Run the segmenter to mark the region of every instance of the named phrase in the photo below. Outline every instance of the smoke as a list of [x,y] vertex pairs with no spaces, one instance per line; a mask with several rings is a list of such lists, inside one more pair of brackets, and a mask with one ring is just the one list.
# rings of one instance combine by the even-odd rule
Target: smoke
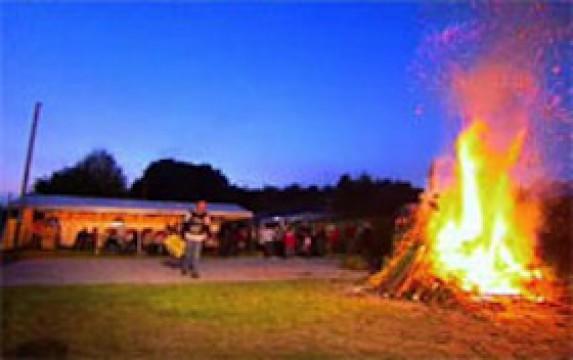
[[525,148],[517,168],[524,181],[536,181],[544,177],[571,177],[571,149],[573,122],[571,71],[568,60],[573,58],[573,29],[570,5],[565,3],[552,3],[480,2],[454,6],[442,4],[429,5],[423,15],[428,21],[447,12],[448,16],[441,25],[431,31],[420,46],[417,59],[413,67],[416,76],[423,88],[432,93],[434,99],[440,99],[447,118],[456,120],[453,126],[463,126],[477,118],[487,123],[490,128],[486,140],[489,146],[501,150],[524,128],[526,132]]

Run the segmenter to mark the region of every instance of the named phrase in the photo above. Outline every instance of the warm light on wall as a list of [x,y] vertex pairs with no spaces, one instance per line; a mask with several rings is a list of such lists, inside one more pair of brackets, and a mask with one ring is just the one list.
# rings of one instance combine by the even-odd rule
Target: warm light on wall
[[119,219],[114,219],[110,224],[110,226],[116,228],[123,227],[124,225],[125,224],[123,219],[117,218]]

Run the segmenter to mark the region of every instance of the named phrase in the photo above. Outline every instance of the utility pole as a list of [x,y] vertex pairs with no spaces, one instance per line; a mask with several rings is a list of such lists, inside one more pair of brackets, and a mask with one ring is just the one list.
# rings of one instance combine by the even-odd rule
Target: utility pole
[[36,102],[35,106],[34,111],[28,146],[23,178],[21,187],[19,208],[18,215],[14,237],[14,248],[17,248],[19,244],[21,228],[22,225],[23,213],[25,206],[25,197],[29,179],[30,171],[31,166],[36,135],[37,126],[42,106],[42,102]]

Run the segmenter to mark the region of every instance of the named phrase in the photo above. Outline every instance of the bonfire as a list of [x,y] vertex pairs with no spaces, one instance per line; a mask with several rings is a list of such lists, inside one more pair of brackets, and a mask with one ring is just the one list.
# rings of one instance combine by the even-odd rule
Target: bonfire
[[502,297],[520,298],[538,302],[545,301],[552,296],[553,277],[547,267],[543,267],[535,252],[538,210],[536,201],[520,193],[520,188],[511,175],[520,157],[527,128],[516,129],[514,136],[503,151],[492,149],[487,143],[488,131],[492,131],[487,122],[479,118],[473,118],[460,134],[456,142],[454,164],[447,168],[452,179],[443,185],[438,170],[434,168],[429,186],[422,197],[420,206],[414,214],[414,226],[406,232],[396,245],[395,254],[385,269],[371,278],[370,282],[386,295],[430,302],[448,303],[479,299],[498,300]]
[[[448,77],[447,90],[451,106],[460,121],[458,133],[452,145],[432,166],[427,187],[413,216],[411,228],[402,235],[395,245],[394,254],[382,271],[369,278],[370,285],[385,296],[446,304],[490,303],[507,301],[550,302],[559,296],[551,270],[543,264],[536,250],[539,230],[543,226],[539,202],[532,190],[532,175],[544,176],[539,146],[539,105],[548,98],[542,68],[546,66],[539,60],[544,46],[556,43],[556,37],[550,38],[544,27],[547,22],[531,21],[513,31],[502,24],[497,27],[488,26],[499,30],[488,49],[476,52],[476,59],[469,64],[455,64]],[[462,28],[458,26],[439,39],[450,41]],[[543,9],[532,8],[533,19],[543,18]]]

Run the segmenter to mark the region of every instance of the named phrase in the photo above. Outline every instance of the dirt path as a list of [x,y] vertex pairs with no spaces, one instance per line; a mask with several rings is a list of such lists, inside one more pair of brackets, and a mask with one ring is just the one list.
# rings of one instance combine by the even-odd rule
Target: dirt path
[[56,258],[54,259],[29,259],[2,266],[2,286],[41,285],[98,284],[123,284],[127,283],[136,284],[185,283],[212,281],[255,281],[312,278],[359,278],[365,276],[363,272],[351,271],[340,269],[337,259],[305,259],[295,258],[287,260],[279,259],[245,258],[231,258],[227,259],[209,258],[202,260],[201,279],[193,279],[188,276],[182,276],[174,261],[163,258],[124,259],[120,258],[88,258],[76,259]]

